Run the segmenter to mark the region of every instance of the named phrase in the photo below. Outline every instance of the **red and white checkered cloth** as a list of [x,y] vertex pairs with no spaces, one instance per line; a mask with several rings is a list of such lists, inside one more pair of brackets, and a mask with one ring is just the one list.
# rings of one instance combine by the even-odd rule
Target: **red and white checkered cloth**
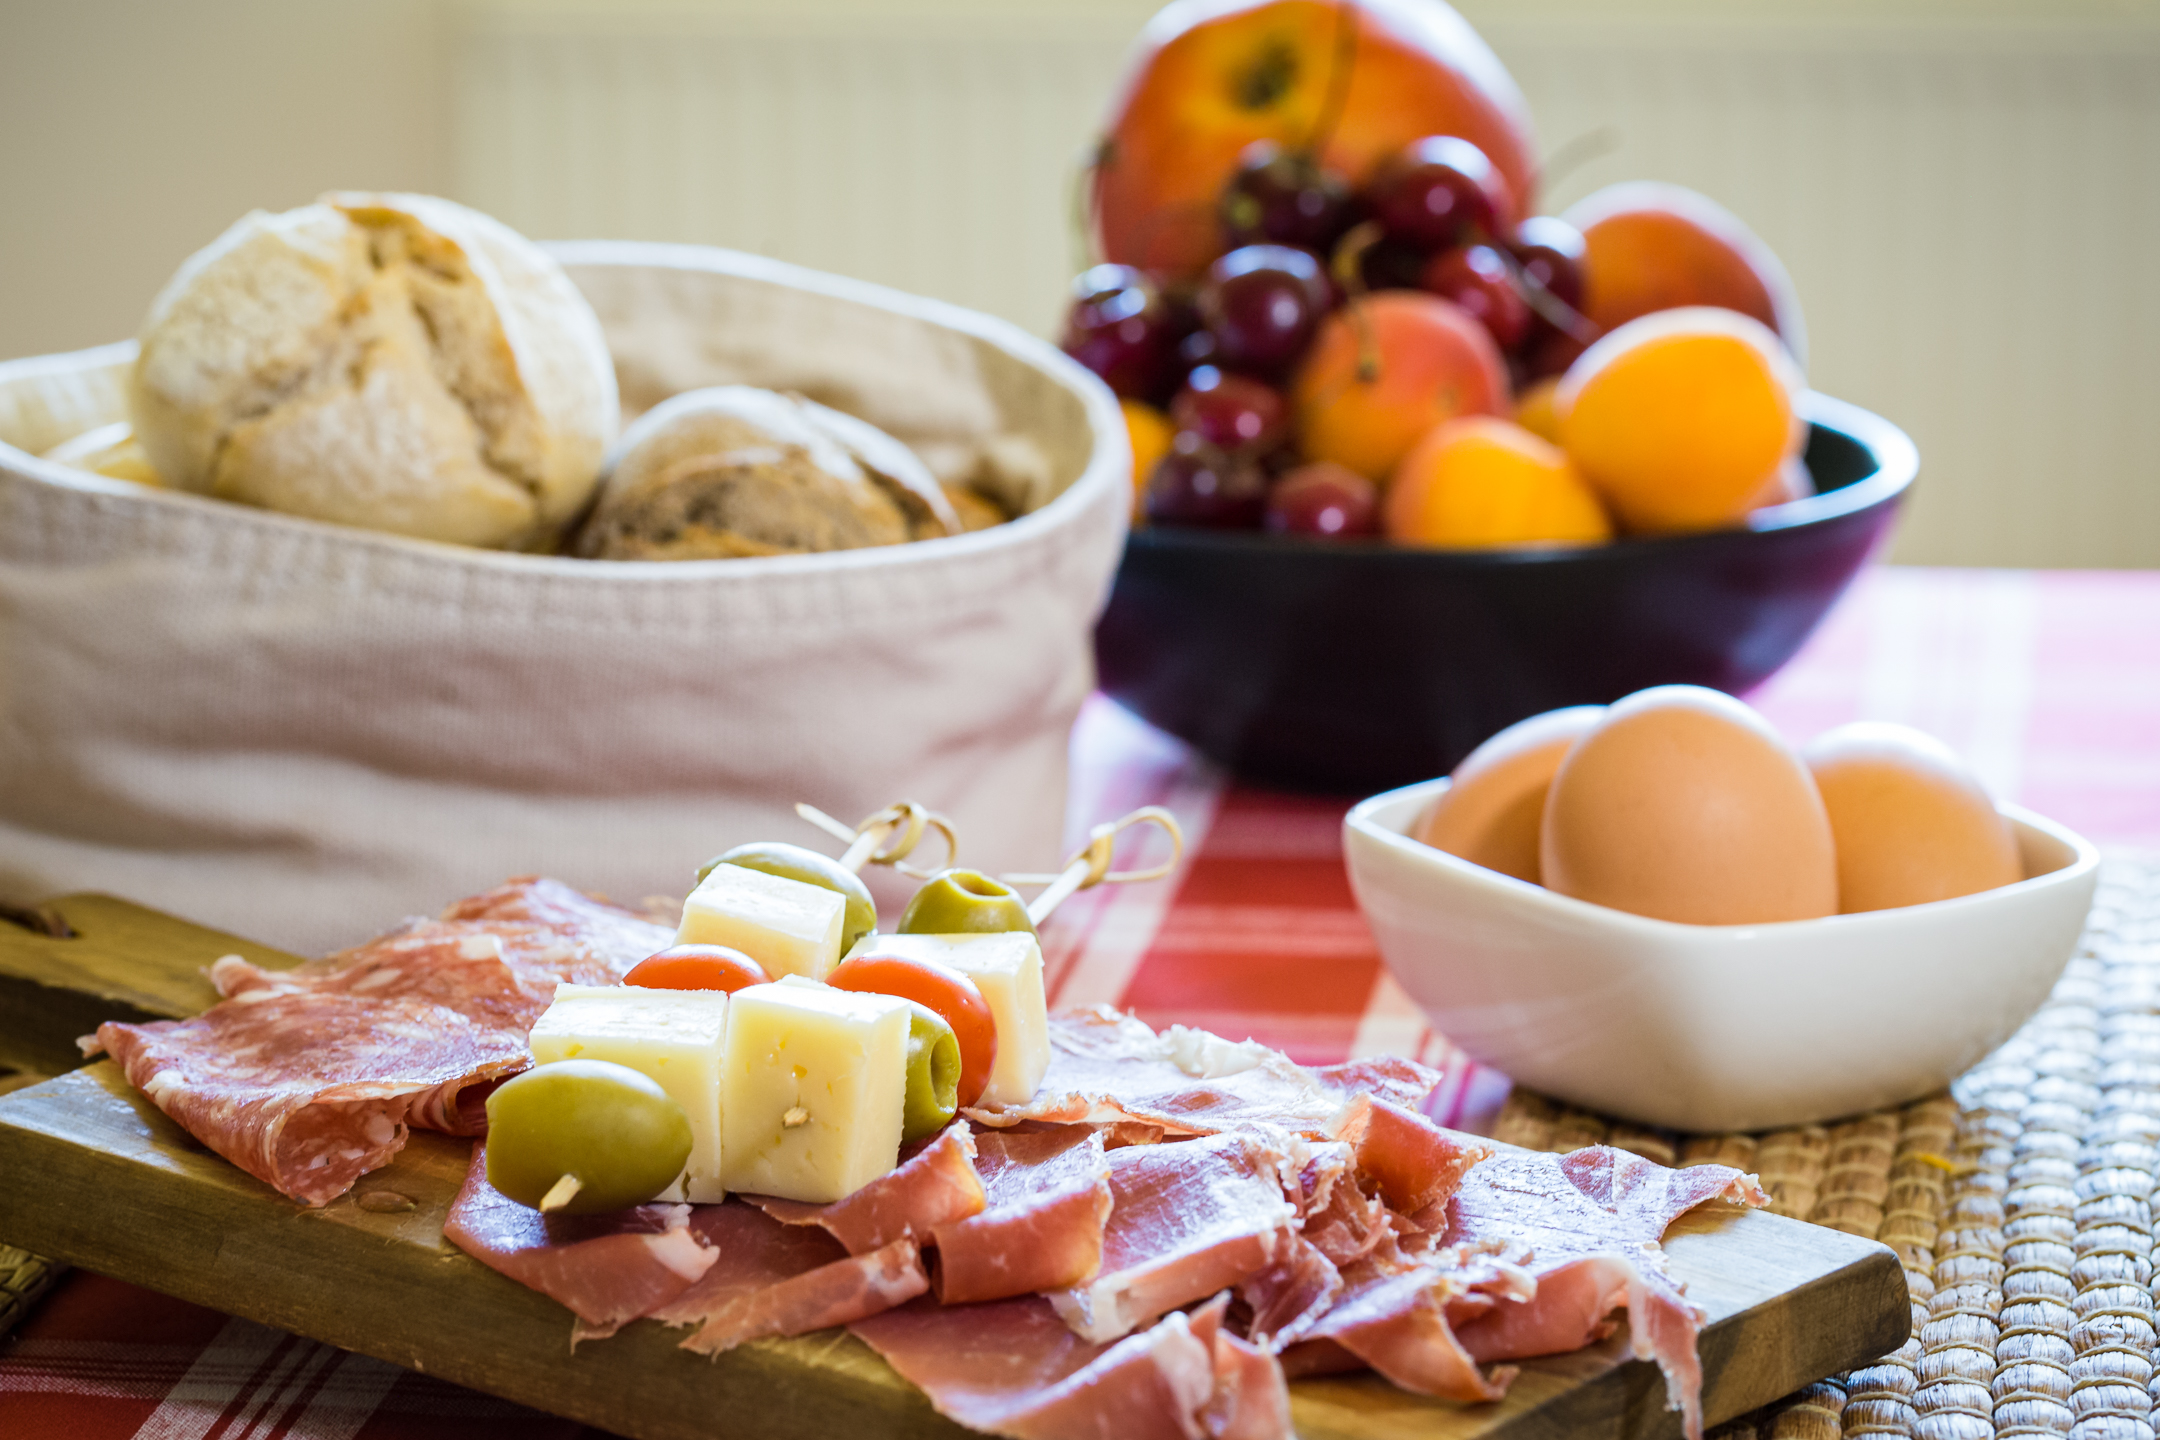
[[[1496,1110],[1507,1083],[1436,1037],[1386,973],[1347,888],[1338,833],[1347,800],[1276,794],[1231,783],[1180,745],[1099,699],[1084,713],[1074,738],[1074,830],[1148,803],[1179,815],[1191,845],[1181,870],[1164,884],[1101,888],[1074,898],[1044,935],[1054,1004],[1120,1003],[1157,1026],[1177,1021],[1275,1045],[1310,1063],[1386,1051],[1418,1055],[1447,1074],[1431,1108],[1441,1120],[1475,1127]],[[2160,849],[2160,573],[1877,570],[1869,571],[1796,660],[1751,699],[1796,741],[1853,718],[1898,719],[1935,733],[1967,756],[1995,791],[2081,831],[2105,849]],[[567,1437],[595,1433],[433,1380],[101,1278],[77,1274],[65,1281],[0,1353],[0,1440],[147,1436],[165,1440],[428,1440],[434,1437]],[[1124,864],[1146,864],[1157,833],[1145,830]]]

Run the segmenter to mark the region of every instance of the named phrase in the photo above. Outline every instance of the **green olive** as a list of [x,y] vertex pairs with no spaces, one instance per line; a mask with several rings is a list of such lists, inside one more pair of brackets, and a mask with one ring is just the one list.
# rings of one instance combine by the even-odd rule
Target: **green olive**
[[956,1112],[961,1060],[957,1039],[951,1025],[935,1011],[919,1002],[910,1001],[911,1017],[907,1056],[906,1092],[903,1107],[903,1141],[913,1141],[936,1133],[952,1120]]
[[716,866],[730,864],[836,891],[847,900],[840,953],[845,955],[859,939],[877,929],[876,905],[862,880],[830,857],[805,848],[781,842],[762,842],[739,846],[711,859],[697,872],[701,884]]
[[899,934],[950,934],[1019,931],[1035,933],[1035,927],[1017,893],[1003,883],[972,869],[947,869],[926,882],[909,901],[898,925]]
[[[524,1205],[572,1215],[614,1211],[645,1203],[667,1189],[682,1172],[692,1147],[692,1128],[681,1106],[647,1076],[629,1067],[596,1060],[565,1060],[537,1066],[500,1085],[487,1099],[486,1177],[495,1190]],[[561,1203],[542,1206],[553,1191]]]

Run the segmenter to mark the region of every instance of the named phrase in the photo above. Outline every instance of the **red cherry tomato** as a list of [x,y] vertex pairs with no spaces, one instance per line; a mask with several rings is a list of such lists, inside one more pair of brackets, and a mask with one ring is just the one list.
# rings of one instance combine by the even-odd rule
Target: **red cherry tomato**
[[676,990],[715,990],[731,993],[752,985],[770,983],[770,977],[758,961],[733,948],[706,944],[682,944],[662,950],[635,965],[624,977],[625,985]]
[[962,1068],[958,1088],[958,1104],[963,1107],[976,1103],[986,1086],[996,1057],[997,1037],[994,1016],[976,984],[963,973],[932,961],[871,953],[849,959],[828,974],[826,983],[837,989],[890,995],[915,1001],[937,1012],[952,1027],[961,1052]]

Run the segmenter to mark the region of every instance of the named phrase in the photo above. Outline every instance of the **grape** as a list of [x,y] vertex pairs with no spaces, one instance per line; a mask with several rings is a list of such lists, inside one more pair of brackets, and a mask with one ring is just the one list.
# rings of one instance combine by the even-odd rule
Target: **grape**
[[1222,449],[1255,455],[1274,448],[1286,437],[1289,410],[1280,393],[1253,379],[1225,372],[1214,366],[1199,366],[1188,375],[1186,385],[1172,401],[1169,414],[1178,431],[1189,432]]
[[1431,251],[1500,234],[1503,220],[1513,211],[1513,200],[1505,180],[1478,147],[1456,136],[1432,136],[1415,142],[1382,161],[1368,187],[1368,199],[1387,233]]
[[1368,478],[1339,465],[1324,461],[1305,464],[1283,476],[1270,491],[1266,500],[1265,527],[1272,532],[1326,538],[1353,538],[1378,534],[1378,490]]
[[1214,342],[1213,364],[1270,378],[1286,371],[1302,354],[1330,303],[1331,291],[1320,264],[1310,252],[1282,245],[1249,245],[1232,251],[1214,261],[1196,299],[1204,327]]
[[1103,264],[1083,272],[1074,282],[1074,300],[1060,345],[1066,353],[1099,376],[1120,396],[1158,403],[1175,375],[1176,315],[1146,275],[1130,266]]
[[1328,252],[1348,224],[1349,193],[1340,176],[1323,168],[1309,152],[1285,151],[1270,141],[1260,141],[1247,148],[1223,191],[1219,209],[1225,233],[1233,247],[1268,241]]
[[1148,480],[1145,495],[1145,512],[1152,523],[1224,529],[1258,529],[1265,511],[1266,477],[1250,459],[1233,455],[1189,433],[1181,433],[1173,443],[1173,451],[1162,459]]
[[1501,350],[1512,350],[1528,335],[1532,315],[1509,270],[1506,259],[1490,245],[1472,245],[1441,252],[1429,262],[1420,275],[1421,287],[1461,306],[1485,327]]

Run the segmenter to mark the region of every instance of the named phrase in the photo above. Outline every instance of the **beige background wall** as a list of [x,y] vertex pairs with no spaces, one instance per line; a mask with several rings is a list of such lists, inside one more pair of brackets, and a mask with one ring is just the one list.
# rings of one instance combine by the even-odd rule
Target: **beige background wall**
[[[0,356],[87,345],[128,333],[173,265],[249,206],[287,207],[331,186],[420,187],[468,200],[539,236],[608,234],[733,244],[978,305],[1042,331],[1053,327],[1072,253],[1066,187],[1147,0],[388,0],[363,6],[312,0],[80,0],[62,5],[0,0]],[[1464,5],[1524,85],[1548,148],[1607,126],[1618,147],[1555,185],[1555,205],[1613,179],[1645,176],[1698,185],[1749,219],[1784,256],[1808,307],[1816,385],[1882,411],[1912,430],[1924,453],[1924,480],[1897,546],[1900,559],[1961,564],[2160,565],[2160,472],[2149,436],[2160,365],[2160,0],[1604,0],[1488,0]]]

